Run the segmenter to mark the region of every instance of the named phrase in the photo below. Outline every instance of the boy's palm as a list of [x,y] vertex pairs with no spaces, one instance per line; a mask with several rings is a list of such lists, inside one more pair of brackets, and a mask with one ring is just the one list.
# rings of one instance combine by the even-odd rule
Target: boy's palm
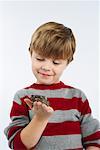
[[37,118],[40,120],[48,119],[52,114],[54,112],[53,108],[44,104],[40,102],[34,102],[34,106],[33,107],[33,102],[31,100],[27,99],[25,99],[26,104],[35,112]]

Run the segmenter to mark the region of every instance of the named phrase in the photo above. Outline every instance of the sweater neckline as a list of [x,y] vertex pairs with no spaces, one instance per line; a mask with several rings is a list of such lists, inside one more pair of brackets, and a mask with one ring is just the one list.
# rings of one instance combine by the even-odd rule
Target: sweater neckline
[[58,89],[64,87],[64,83],[61,81],[59,82],[54,84],[48,85],[41,84],[35,83],[33,83],[31,87],[33,88],[40,89]]

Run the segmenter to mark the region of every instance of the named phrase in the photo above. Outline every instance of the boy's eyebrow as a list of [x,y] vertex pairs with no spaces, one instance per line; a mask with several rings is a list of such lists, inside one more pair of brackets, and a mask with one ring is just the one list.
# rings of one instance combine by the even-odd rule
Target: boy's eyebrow
[[56,61],[61,62],[61,59],[55,59],[52,61]]
[[37,54],[34,55],[36,56],[43,57],[41,55]]

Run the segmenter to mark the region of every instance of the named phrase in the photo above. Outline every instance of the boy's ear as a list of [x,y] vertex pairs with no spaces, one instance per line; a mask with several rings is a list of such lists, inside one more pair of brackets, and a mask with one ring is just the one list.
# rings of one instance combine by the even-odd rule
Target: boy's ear
[[30,58],[32,59],[32,52],[29,51]]
[[67,67],[69,63],[67,59],[66,61],[66,65]]

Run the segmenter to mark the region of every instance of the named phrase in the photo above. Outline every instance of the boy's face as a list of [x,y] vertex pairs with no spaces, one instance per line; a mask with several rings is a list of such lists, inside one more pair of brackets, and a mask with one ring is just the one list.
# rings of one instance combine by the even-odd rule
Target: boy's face
[[56,83],[60,82],[59,81],[60,77],[62,74],[67,65],[67,60],[61,60],[63,59],[59,60],[61,59],[57,60],[54,60],[46,58],[44,58],[39,55],[35,52],[33,51],[31,59],[32,59],[32,69],[33,73],[35,76],[37,80],[37,83],[40,84],[44,84],[48,85]]

